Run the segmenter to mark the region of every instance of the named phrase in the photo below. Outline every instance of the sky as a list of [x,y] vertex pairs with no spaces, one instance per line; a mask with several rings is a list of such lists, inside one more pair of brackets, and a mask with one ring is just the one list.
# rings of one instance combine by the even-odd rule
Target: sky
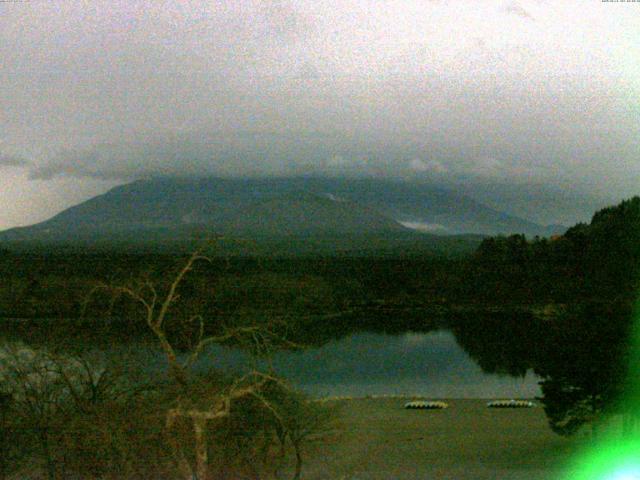
[[[34,223],[114,186],[140,177],[197,175],[246,176],[315,174],[383,176],[467,187],[499,205],[508,196],[493,195],[496,186],[509,186],[512,206],[518,204],[518,191],[529,192],[519,202],[530,206],[539,185],[567,195],[573,203],[595,198],[620,199],[640,192],[640,3],[619,3],[596,0],[306,0],[147,0],[35,0],[0,2],[0,229]],[[561,214],[547,208],[549,214],[539,220],[567,222],[578,212]]]

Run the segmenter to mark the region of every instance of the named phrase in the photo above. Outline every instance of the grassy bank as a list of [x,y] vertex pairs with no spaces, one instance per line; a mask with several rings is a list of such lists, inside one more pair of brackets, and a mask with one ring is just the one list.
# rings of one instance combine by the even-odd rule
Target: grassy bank
[[328,441],[318,443],[304,472],[304,479],[406,479],[460,480],[519,479],[525,480],[548,479],[561,479],[563,468],[579,446],[591,440],[584,435],[566,439],[554,434],[549,428],[542,408],[518,409],[487,409],[485,400],[450,400],[448,409],[439,411],[407,410],[403,408],[406,398],[375,398],[371,399],[338,400],[330,402],[338,408],[341,427]]

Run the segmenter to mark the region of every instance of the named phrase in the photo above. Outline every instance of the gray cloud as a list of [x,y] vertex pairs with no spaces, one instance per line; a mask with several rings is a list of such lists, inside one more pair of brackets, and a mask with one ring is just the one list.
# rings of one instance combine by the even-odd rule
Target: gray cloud
[[505,7],[505,11],[510,14],[515,15],[522,18],[530,20],[535,21],[535,18],[523,7],[519,3],[511,2]]
[[65,150],[60,152],[50,161],[33,167],[30,172],[30,179],[49,179],[59,176],[70,176],[103,179],[131,180],[139,177],[182,175],[261,176],[311,174],[331,174],[368,175],[383,172],[389,174],[391,166],[405,167],[397,164],[402,161],[402,154],[389,146],[372,144],[363,140],[355,140],[338,133],[306,132],[232,132],[231,133],[209,132],[185,133],[168,137],[153,137],[144,142],[135,142],[124,144],[101,144],[85,150]]
[[[549,176],[550,164],[539,158],[537,152],[525,152],[499,144],[501,132],[494,132],[492,138],[487,130],[473,130],[450,139],[413,137],[412,132],[397,132],[395,137],[380,136],[376,139],[357,134],[349,135],[342,131],[288,132],[266,131],[185,133],[163,136],[150,136],[143,142],[117,143],[104,143],[85,149],[68,149],[58,152],[50,161],[32,166],[29,172],[30,179],[45,180],[60,176],[127,181],[139,178],[158,176],[184,176],[213,175],[230,177],[247,176],[272,176],[308,174],[362,176],[384,176],[417,179],[422,178],[437,179],[464,177],[492,179],[531,179],[544,180],[570,173],[554,169]],[[480,135],[485,140],[479,144],[476,138]]]
[[25,167],[29,166],[31,162],[25,158],[21,156],[8,153],[4,152],[0,150],[0,166],[19,167]]

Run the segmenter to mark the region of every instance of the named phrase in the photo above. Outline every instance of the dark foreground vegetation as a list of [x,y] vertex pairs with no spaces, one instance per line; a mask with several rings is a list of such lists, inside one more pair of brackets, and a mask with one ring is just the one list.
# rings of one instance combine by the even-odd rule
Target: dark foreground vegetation
[[[640,262],[640,197],[596,213],[591,223],[576,225],[560,237],[527,239],[520,235],[487,239],[469,256],[432,256],[409,252],[392,256],[231,257],[216,255],[215,244],[204,247],[195,256],[112,252],[0,251],[0,314],[5,338],[21,342],[22,347],[8,346],[2,352],[2,391],[0,420],[3,431],[0,477],[35,468],[50,478],[300,478],[307,444],[333,428],[330,412],[296,392],[267,368],[254,368],[238,379],[218,370],[196,371],[191,367],[209,343],[234,345],[265,361],[273,351],[317,345],[364,328],[392,332],[446,327],[484,370],[518,376],[532,370],[541,377],[542,401],[552,430],[570,436],[587,424],[595,428],[608,415],[626,414],[629,426],[635,421],[624,401],[635,393],[628,369],[635,355],[631,341]],[[95,358],[89,345],[125,343],[130,338],[144,339],[161,351],[167,368],[159,372],[139,357]]]
[[286,335],[287,325],[278,318],[225,320],[217,323],[214,333],[205,328],[206,316],[189,311],[192,302],[179,306],[184,281],[198,263],[210,261],[200,252],[195,252],[163,283],[146,278],[115,284],[97,283],[86,298],[85,307],[100,310],[106,305],[105,316],[117,303],[131,306],[131,325],[137,320],[157,347],[167,367],[159,371],[152,366],[157,355],[136,356],[107,355],[97,359],[86,339],[78,338],[56,345],[52,337],[40,348],[20,343],[6,344],[1,351],[2,421],[2,475],[9,473],[22,477],[35,475],[49,478],[198,478],[301,478],[305,446],[312,436],[321,435],[330,423],[330,414],[323,406],[304,397],[268,368],[255,367],[235,379],[214,368],[195,370],[195,364],[209,345],[232,341],[259,358],[266,358],[275,348],[293,345]]

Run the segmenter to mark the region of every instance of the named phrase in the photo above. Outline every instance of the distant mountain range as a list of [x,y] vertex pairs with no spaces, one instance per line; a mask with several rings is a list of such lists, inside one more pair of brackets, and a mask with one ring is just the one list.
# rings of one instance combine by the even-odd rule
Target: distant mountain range
[[231,237],[252,239],[279,238],[284,241],[296,237],[310,240],[348,238],[352,244],[357,244],[356,238],[400,238],[405,241],[442,235],[485,235],[519,233],[546,236],[564,231],[562,226],[542,226],[530,221],[498,211],[457,192],[425,184],[370,178],[290,177],[286,178],[238,179],[209,178],[183,179],[167,178],[138,181],[118,187],[64,211],[48,220],[32,226],[11,229],[0,233],[0,241],[50,243],[96,242],[107,243],[111,241],[132,243],[159,242],[187,238],[197,233],[213,233]]

